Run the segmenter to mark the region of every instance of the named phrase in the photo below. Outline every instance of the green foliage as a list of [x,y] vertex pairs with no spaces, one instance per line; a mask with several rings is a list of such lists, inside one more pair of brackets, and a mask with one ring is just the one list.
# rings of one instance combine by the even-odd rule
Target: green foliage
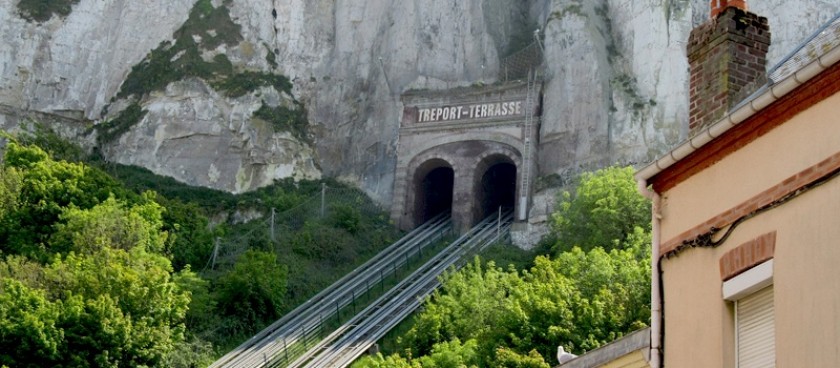
[[610,167],[591,173],[584,173],[573,197],[569,192],[564,192],[559,200],[557,212],[553,214],[554,224],[553,228],[557,241],[554,250],[558,252],[570,249],[575,246],[588,250],[599,246],[609,250],[616,247],[634,233],[634,228],[640,227],[650,232],[650,206],[648,201],[637,192],[632,167]]
[[173,281],[170,261],[162,254],[168,235],[162,231],[164,209],[154,201],[154,193],[139,195],[128,192],[103,172],[82,164],[54,160],[37,146],[24,146],[13,140],[7,144],[0,183],[1,212],[0,219],[0,311],[0,363],[12,366],[107,366],[111,367],[162,366],[165,358],[184,338],[184,320],[190,298],[190,293]]
[[215,352],[212,343],[201,339],[193,335],[191,338],[176,345],[172,352],[165,359],[163,366],[170,368],[186,368],[209,367],[215,360]]
[[147,251],[158,253],[163,251],[167,233],[160,231],[163,225],[162,216],[163,207],[152,200],[153,192],[145,195],[146,203],[127,206],[112,197],[101,203],[89,209],[81,209],[74,207],[70,207],[60,215],[60,222],[55,225],[55,230],[50,240],[51,249],[58,252],[64,253],[72,251],[89,254],[107,247],[128,250],[138,247]]
[[242,40],[241,31],[241,27],[231,20],[227,6],[230,1],[229,0],[217,8],[213,7],[211,0],[198,0],[194,6],[187,21],[176,31],[174,36],[179,42],[189,40],[200,39],[200,45],[206,50],[212,50],[223,44],[232,46]]
[[0,226],[3,227],[3,220],[6,216],[4,215],[10,213],[17,211],[19,205],[18,200],[23,185],[21,172],[17,169],[13,167],[0,167]]
[[[261,72],[247,71],[236,73],[232,64],[225,54],[218,54],[211,60],[204,60],[203,51],[212,51],[222,45],[234,46],[242,41],[241,27],[230,18],[227,2],[214,9],[210,0],[199,0],[194,6],[187,21],[174,33],[175,42],[163,42],[139,63],[135,65],[122,85],[117,97],[141,96],[155,90],[160,90],[170,83],[190,77],[197,77],[209,82],[216,90],[223,91],[230,97],[238,97],[264,86],[272,86],[278,91],[291,92],[291,82],[284,76]],[[266,59],[276,67],[275,55],[270,51]]]
[[398,351],[404,351],[410,359],[397,356],[369,360],[364,366],[410,366],[429,356],[444,343],[458,341],[477,341],[475,348],[477,360],[466,364],[499,367],[548,367],[545,357],[553,357],[558,344],[575,353],[583,353],[603,345],[644,326],[650,318],[650,250],[649,205],[636,191],[631,168],[610,168],[583,176],[574,199],[567,193],[554,216],[556,223],[554,235],[556,255],[554,259],[544,256],[537,257],[528,271],[517,272],[513,265],[504,270],[491,261],[484,265],[477,259],[459,271],[444,275],[442,286],[426,303],[424,311],[414,317],[413,325],[400,341]]
[[270,86],[274,87],[278,91],[283,91],[290,92],[292,87],[291,82],[284,76],[260,72],[247,71],[235,74],[227,78],[212,82],[214,88],[221,91],[225,91],[227,96],[232,97],[238,97],[255,90],[261,87]]
[[0,364],[7,364],[11,366],[40,366],[44,358],[54,361],[58,356],[58,350],[64,336],[63,331],[56,326],[59,318],[60,305],[47,300],[43,290],[31,289],[20,282],[10,278],[0,278]]
[[49,156],[55,160],[61,160],[73,162],[80,162],[86,159],[86,154],[80,146],[69,141],[60,136],[46,125],[38,122],[30,122],[30,127],[33,131],[33,134],[23,133],[17,137],[17,141],[22,144],[28,146],[37,146],[46,152]]
[[228,9],[224,4],[215,9],[209,0],[199,0],[192,9],[188,19],[174,34],[175,43],[163,42],[142,61],[134,66],[122,85],[117,97],[124,98],[132,95],[141,96],[152,91],[163,89],[167,84],[189,77],[198,77],[209,81],[219,76],[224,76],[232,74],[232,64],[223,54],[208,62],[203,59],[201,50],[212,50],[223,44],[233,46],[241,40],[240,27],[231,20]]
[[185,321],[187,327],[192,331],[200,330],[203,328],[213,328],[212,324],[216,321],[214,314],[217,304],[217,302],[211,292],[211,285],[209,281],[200,277],[199,275],[191,271],[189,266],[179,272],[173,274],[173,281],[178,285],[180,289],[189,292],[191,297]]
[[362,215],[359,209],[348,204],[333,205],[330,212],[330,221],[333,226],[347,231],[352,234],[356,234],[360,229],[360,225],[362,221]]
[[[242,208],[269,211],[273,207],[279,212],[294,207],[320,190],[322,182],[332,186],[341,186],[335,181],[302,181],[296,182],[290,178],[276,181],[271,185],[249,192],[237,195],[222,191],[208,188],[190,186],[169,177],[159,176],[144,168],[117,164],[109,164],[102,167],[129,189],[138,192],[151,190],[170,200],[176,200],[192,208],[198,207],[207,215],[213,215]],[[172,204],[167,201],[167,207]]]
[[308,121],[306,117],[306,110],[301,104],[295,109],[290,109],[284,106],[270,107],[264,103],[261,107],[255,112],[253,116],[264,120],[270,123],[275,131],[289,131],[294,137],[303,142],[312,143],[307,131],[308,127]]
[[[66,258],[59,258],[44,267],[13,258],[2,262],[7,275],[0,279],[0,314],[4,317],[0,329],[0,346],[7,346],[0,355],[0,364],[20,365],[55,366],[61,364],[76,366],[159,366],[162,360],[183,337],[183,320],[189,297],[171,281],[168,260],[138,248],[129,251],[104,248],[90,255],[69,254]],[[31,277],[34,271],[39,277]],[[16,280],[26,280],[27,284]]]
[[476,349],[478,345],[477,341],[473,339],[467,341],[462,344],[460,340],[456,338],[451,341],[435,344],[429,355],[420,357],[416,359],[404,358],[396,354],[386,357],[381,354],[365,357],[355,363],[350,367],[357,368],[451,368],[472,368],[478,366],[474,363],[479,360]]
[[632,243],[609,252],[596,248],[588,252],[575,248],[553,260],[546,257],[537,257],[533,268],[520,274],[514,269],[502,270],[490,262],[484,268],[477,259],[460,271],[446,275],[441,289],[426,303],[424,311],[415,317],[414,326],[403,336],[402,345],[413,356],[429,355],[438,344],[456,339],[478,341],[476,348],[479,366],[526,367],[544,367],[543,357],[552,357],[558,344],[579,353],[591,350],[644,326],[649,318],[649,254],[647,246],[648,235],[640,232],[632,236]]
[[133,126],[140,122],[148,111],[142,109],[138,103],[134,102],[126,108],[115,118],[95,126],[97,133],[97,141],[100,145],[113,141],[129,130]]
[[62,361],[80,360],[100,364],[123,366],[160,365],[163,359],[183,337],[184,331],[183,321],[189,301],[189,294],[178,287],[171,278],[171,266],[165,257],[150,253],[138,247],[128,251],[117,249],[105,248],[89,256],[71,254],[62,259],[56,259],[46,270],[48,290],[53,298],[64,301],[66,313],[62,316],[65,334],[65,356]]
[[220,235],[220,229],[211,229],[208,218],[200,207],[194,203],[187,203],[177,200],[169,200],[159,195],[156,201],[162,204],[166,209],[162,216],[163,224],[162,228],[168,235],[165,254],[171,255],[173,266],[176,270],[180,270],[190,265],[201,266],[207,262],[208,257],[212,252],[214,235]]
[[239,324],[234,330],[241,328],[250,330],[271,322],[280,316],[285,304],[286,294],[286,280],[287,270],[285,266],[278,264],[276,254],[253,250],[248,250],[238,260],[231,271],[221,276],[217,281],[218,302],[219,310],[227,316],[235,316]]
[[[0,335],[0,365],[19,366],[31,356],[37,366],[188,366],[208,363],[218,352],[235,345],[361,263],[397,237],[384,214],[367,210],[373,206],[359,195],[329,208],[329,215],[300,224],[297,217],[278,223],[277,240],[273,242],[263,221],[235,225],[227,223],[210,230],[208,216],[244,209],[268,213],[273,206],[279,212],[302,204],[320,191],[322,182],[284,180],[254,192],[239,195],[190,187],[141,169],[100,162],[95,163],[117,175],[116,180],[94,166],[55,160],[38,147],[23,145],[11,137],[0,170],[0,309],[28,315],[7,314],[9,336],[28,334],[37,339],[17,350],[4,348],[25,340]],[[203,270],[200,276],[190,270],[208,264],[215,236],[236,238],[253,247],[234,263],[219,262],[213,270]],[[29,301],[32,309],[22,309],[4,296],[13,293],[15,300]],[[7,279],[20,284],[6,292]],[[161,193],[138,194],[153,188]],[[332,187],[342,187],[336,182],[327,182]],[[64,335],[51,334],[53,327]]]
[[[291,94],[292,85],[287,77],[270,73],[251,71],[237,71],[225,54],[216,54],[211,61],[205,59],[206,52],[212,52],[222,45],[234,46],[242,41],[241,27],[230,18],[227,1],[215,9],[210,0],[199,0],[194,6],[187,20],[174,34],[174,42],[165,41],[152,51],[139,63],[133,66],[117,94],[116,98],[141,97],[153,91],[164,89],[168,84],[191,77],[203,79],[217,90],[223,92],[230,97],[239,97],[263,87],[270,86],[277,90]],[[296,137],[306,142],[306,117],[302,107],[293,110],[282,107],[265,110],[262,118],[272,123],[275,129],[292,132]],[[145,112],[135,103],[110,122],[99,128],[99,144],[112,141],[121,135],[140,120]],[[276,66],[275,55],[270,51],[267,57],[269,62]]]
[[12,182],[4,185],[5,201],[9,201],[10,191],[17,193],[17,198],[11,200],[14,204],[11,211],[0,213],[0,250],[14,254],[22,254],[45,261],[53,251],[47,249],[49,236],[54,232],[54,225],[60,221],[60,215],[71,206],[81,209],[88,209],[114,195],[120,198],[132,198],[115,181],[102,172],[84,165],[62,161],[54,161],[42,150],[35,146],[23,146],[11,141],[6,147],[4,171],[20,179],[11,178],[2,180]]
[[549,368],[551,367],[536,350],[531,350],[527,355],[518,353],[507,348],[500,347],[496,352],[496,361],[497,367],[518,368]]
[[17,5],[18,10],[22,17],[30,21],[43,22],[47,21],[54,15],[64,17],[70,14],[73,5],[77,4],[80,0],[20,0]]

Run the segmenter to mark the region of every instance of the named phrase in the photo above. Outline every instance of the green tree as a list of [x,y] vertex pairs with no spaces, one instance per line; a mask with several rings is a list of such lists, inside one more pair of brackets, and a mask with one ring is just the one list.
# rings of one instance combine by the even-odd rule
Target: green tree
[[[154,202],[152,192],[141,196],[129,194],[104,173],[84,165],[53,160],[39,147],[21,145],[13,141],[7,145],[1,169],[4,175],[0,183],[0,250],[4,251],[0,263],[0,364],[19,366],[113,367],[164,366],[165,360],[184,339],[184,320],[191,292],[174,280],[171,263],[162,253],[167,236],[163,230],[163,207]],[[191,277],[187,269],[180,278],[185,279]]]
[[94,252],[106,247],[129,250],[135,247],[140,247],[150,252],[161,253],[168,234],[161,230],[163,226],[162,216],[163,208],[151,199],[154,193],[147,193],[145,203],[129,206],[111,197],[105,201],[89,209],[81,209],[71,205],[59,217],[60,221],[54,226],[55,230],[50,239],[50,249],[64,253],[72,250],[77,252],[88,253]]
[[2,215],[3,220],[0,224],[0,250],[14,254],[21,254],[46,262],[55,251],[48,249],[48,240],[54,229],[54,225],[59,222],[59,216],[69,207],[88,209],[105,200],[113,194],[120,198],[127,198],[126,194],[113,179],[100,171],[81,164],[53,160],[42,150],[36,146],[23,146],[12,141],[7,144],[5,153],[4,172],[17,172],[20,177],[17,187],[4,184],[4,196],[8,198],[16,193],[18,197],[10,201],[16,205]]
[[500,347],[496,352],[496,361],[497,367],[516,368],[549,368],[551,367],[536,350],[532,350],[527,354],[520,354],[508,348]]
[[435,344],[429,355],[423,356],[416,359],[404,358],[396,354],[386,357],[379,353],[373,356],[364,357],[352,365],[353,368],[360,368],[364,367],[371,368],[470,368],[477,367],[476,363],[478,360],[477,350],[478,344],[476,340],[472,339],[463,343],[456,338],[450,341]]
[[555,257],[541,256],[536,258],[530,269],[519,272],[512,268],[504,270],[489,262],[484,266],[477,260],[459,271],[444,275],[441,287],[426,303],[422,312],[415,316],[414,323],[399,343],[413,359],[405,360],[410,363],[423,361],[444,343],[459,341],[476,341],[476,365],[498,367],[548,367],[545,357],[553,357],[559,344],[576,353],[589,351],[644,326],[649,321],[650,279],[650,239],[648,202],[637,194],[631,168],[609,168],[583,176],[574,198],[566,193],[554,217],[557,242]]
[[278,318],[283,309],[285,300],[287,268],[279,264],[275,254],[256,250],[248,250],[239,258],[231,271],[223,275],[217,280],[216,289],[219,295],[217,299],[219,310],[227,316],[235,317],[238,325],[232,326],[234,334],[252,330],[268,322]]
[[513,300],[509,298],[510,292],[515,288],[519,287],[522,281],[514,270],[505,271],[490,262],[485,267],[477,257],[473,262],[465,266],[461,271],[448,273],[443,276],[443,283],[426,304],[423,312],[416,316],[413,327],[403,337],[404,345],[411,349],[412,353],[421,356],[431,352],[435,344],[450,341],[456,338],[463,340],[475,339],[483,342],[478,348],[480,356],[487,358],[492,357],[496,346],[483,343],[489,341],[500,342],[503,338],[510,316]]
[[574,195],[568,192],[563,192],[559,199],[558,210],[553,215],[554,224],[553,228],[557,241],[555,247],[556,252],[568,250],[575,246],[588,250],[598,246],[611,249],[624,242],[626,238],[632,234],[637,226],[650,232],[650,204],[637,190],[632,167],[610,167],[591,173],[583,173]]
[[39,367],[45,360],[54,361],[59,357],[59,347],[64,339],[64,334],[61,328],[57,327],[61,305],[48,301],[43,290],[33,289],[16,280],[4,276],[0,281],[0,363],[14,367]]
[[172,279],[170,262],[163,256],[151,253],[137,247],[130,250],[112,249],[106,247],[90,255],[77,255],[72,253],[62,259],[58,259],[47,267],[45,286],[49,296],[55,300],[64,300],[65,306],[61,319],[65,332],[64,355],[62,362],[75,361],[129,367],[146,365],[159,366],[175,344],[183,340],[185,327],[183,322],[190,299],[188,292],[181,289]]

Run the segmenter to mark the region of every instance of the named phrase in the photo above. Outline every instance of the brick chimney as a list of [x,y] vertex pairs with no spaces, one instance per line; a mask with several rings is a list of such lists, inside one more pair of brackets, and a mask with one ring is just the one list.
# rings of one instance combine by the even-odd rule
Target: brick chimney
[[687,51],[690,69],[689,114],[689,130],[691,135],[717,121],[744,97],[743,87],[761,85],[766,81],[766,55],[770,42],[770,34],[767,18],[748,12],[745,0],[711,0],[711,19],[691,32],[687,47]]

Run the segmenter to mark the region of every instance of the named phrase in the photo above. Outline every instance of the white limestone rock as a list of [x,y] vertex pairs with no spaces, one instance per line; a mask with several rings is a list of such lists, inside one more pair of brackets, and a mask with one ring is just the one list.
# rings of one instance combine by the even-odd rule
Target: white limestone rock
[[269,123],[253,117],[253,113],[261,107],[264,101],[292,107],[292,100],[277,93],[271,88],[264,88],[254,93],[234,99],[222,97],[200,79],[190,79],[170,84],[163,93],[154,93],[141,104],[148,112],[141,121],[114,143],[108,145],[103,151],[107,157],[122,164],[142,166],[160,175],[169,176],[191,185],[202,186],[239,193],[270,184],[276,179],[288,178],[301,179],[319,179],[320,171],[315,164],[313,148],[293,136],[290,132],[275,132]]
[[[688,69],[684,49],[691,28],[708,17],[707,0],[659,0],[643,2],[627,0],[531,0],[527,1],[379,0],[362,1],[306,0],[237,0],[229,3],[231,19],[241,27],[242,42],[204,51],[207,59],[223,52],[238,70],[255,70],[286,75],[293,81],[293,97],[306,106],[314,148],[251,118],[262,99],[273,95],[265,90],[232,100],[196,80],[179,81],[141,101],[148,114],[115,145],[104,149],[110,160],[140,165],[186,182],[236,192],[252,189],[283,177],[338,177],[357,184],[384,205],[392,201],[397,135],[402,109],[399,95],[410,89],[442,89],[496,81],[500,60],[518,39],[539,27],[543,31],[547,70],[541,138],[544,149],[539,165],[541,176],[555,174],[565,177],[581,170],[610,163],[647,161],[686,137]],[[57,17],[41,24],[27,22],[17,15],[16,1],[0,2],[0,43],[0,81],[0,124],[6,127],[19,123],[28,112],[52,114],[71,125],[96,121],[132,68],[184,23],[196,0],[80,0],[65,19]],[[840,2],[825,0],[801,0],[794,6],[783,0],[749,2],[754,12],[769,17],[773,41],[768,59],[774,63],[823,21],[840,11]],[[113,113],[126,103],[119,100],[110,107]]]

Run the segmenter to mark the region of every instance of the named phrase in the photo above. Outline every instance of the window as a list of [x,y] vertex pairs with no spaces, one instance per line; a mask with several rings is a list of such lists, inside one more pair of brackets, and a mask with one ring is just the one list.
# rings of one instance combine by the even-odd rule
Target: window
[[724,299],[735,302],[735,322],[736,368],[758,368],[775,367],[775,337],[773,276],[773,260],[772,259],[754,267],[723,283],[723,289]]
[[735,302],[736,316],[736,356],[738,368],[754,368],[775,367],[775,340],[773,290],[772,285],[743,298]]

